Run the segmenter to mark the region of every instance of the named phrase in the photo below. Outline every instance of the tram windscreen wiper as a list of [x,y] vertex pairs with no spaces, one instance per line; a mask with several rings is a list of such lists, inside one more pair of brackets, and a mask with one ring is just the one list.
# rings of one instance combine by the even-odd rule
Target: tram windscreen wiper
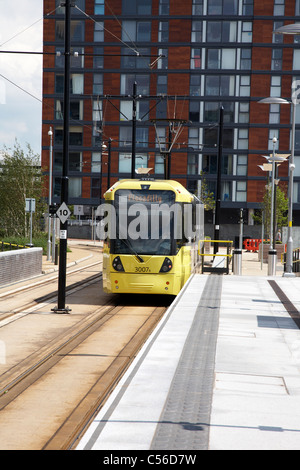
[[130,243],[128,239],[122,238],[118,238],[123,242],[124,242],[129,249],[132,253],[133,254],[135,255],[138,260],[138,261],[143,263],[144,261],[142,257],[136,252]]

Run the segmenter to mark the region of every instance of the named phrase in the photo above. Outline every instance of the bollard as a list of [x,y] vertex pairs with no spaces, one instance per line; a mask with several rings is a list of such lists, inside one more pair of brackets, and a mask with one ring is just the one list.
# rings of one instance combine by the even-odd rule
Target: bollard
[[268,276],[275,276],[276,274],[277,253],[277,251],[273,249],[270,249],[268,253]]
[[242,273],[242,250],[240,249],[237,249],[233,250],[233,274],[236,275],[241,275]]

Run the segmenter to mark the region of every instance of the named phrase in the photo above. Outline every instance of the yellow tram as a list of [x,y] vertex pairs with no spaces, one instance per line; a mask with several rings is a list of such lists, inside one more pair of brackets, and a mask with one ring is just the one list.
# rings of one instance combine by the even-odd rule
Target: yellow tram
[[203,240],[204,220],[203,204],[179,183],[172,180],[156,180],[148,178],[123,180],[116,183],[104,194],[105,202],[100,207],[103,247],[103,288],[105,292],[114,293],[162,294],[177,295],[199,262],[198,247],[198,241]]

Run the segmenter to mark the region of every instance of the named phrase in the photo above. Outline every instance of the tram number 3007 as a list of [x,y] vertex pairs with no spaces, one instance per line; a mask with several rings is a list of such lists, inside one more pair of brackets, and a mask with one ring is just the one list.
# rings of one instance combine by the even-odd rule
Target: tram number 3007
[[135,267],[135,272],[138,273],[150,273],[151,271],[149,267],[148,267],[142,266],[144,267]]

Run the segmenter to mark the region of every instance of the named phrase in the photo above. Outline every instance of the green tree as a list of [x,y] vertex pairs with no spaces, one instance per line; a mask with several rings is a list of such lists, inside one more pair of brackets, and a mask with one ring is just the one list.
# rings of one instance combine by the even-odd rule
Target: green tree
[[202,176],[201,183],[200,200],[204,205],[204,209],[208,211],[210,210],[214,210],[215,206],[215,197],[213,192],[209,191],[209,189],[205,179],[203,175],[203,172],[201,172],[201,178]]
[[[282,227],[287,225],[288,198],[287,197],[284,188],[277,187],[276,192],[276,232],[281,231]],[[263,212],[264,214],[264,222],[266,234],[270,237],[271,219],[271,191],[270,187],[265,192],[262,204],[262,209],[256,212],[253,216],[255,223],[262,224],[263,218]]]
[[25,152],[16,140],[13,150],[5,148],[3,160],[1,161],[0,174],[0,232],[2,236],[29,236],[29,214],[25,214],[25,198],[34,198],[36,201],[36,208],[33,217],[33,235],[41,230],[40,223],[42,215],[45,210],[45,204],[42,199],[43,178],[38,155],[33,152],[29,144],[28,144]]

